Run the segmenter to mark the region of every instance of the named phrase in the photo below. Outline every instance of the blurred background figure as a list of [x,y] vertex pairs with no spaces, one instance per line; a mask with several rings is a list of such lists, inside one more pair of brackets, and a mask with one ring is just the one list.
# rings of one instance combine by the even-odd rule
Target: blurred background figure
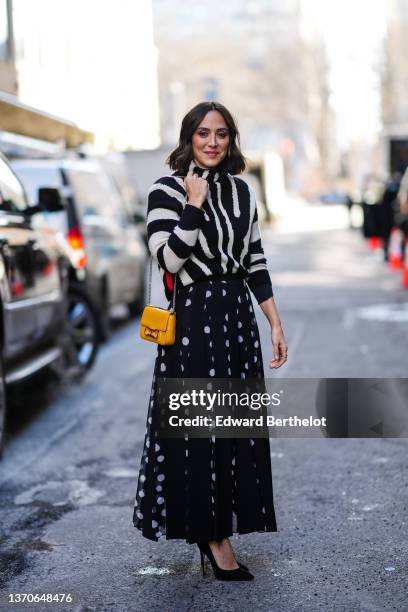
[[398,203],[397,198],[401,180],[401,174],[398,172],[394,172],[385,185],[381,201],[380,226],[380,236],[383,240],[384,256],[385,261],[389,262],[389,251],[390,239],[392,228],[396,226],[396,216],[398,212]]
[[397,201],[399,205],[399,209],[397,212],[397,223],[398,227],[400,227],[404,237],[402,241],[402,257],[404,261],[406,257],[408,236],[408,167],[403,174],[398,192],[398,197]]
[[352,218],[352,208],[354,204],[354,202],[349,193],[345,194],[345,205],[347,208],[349,224],[350,229],[351,228],[353,227]]

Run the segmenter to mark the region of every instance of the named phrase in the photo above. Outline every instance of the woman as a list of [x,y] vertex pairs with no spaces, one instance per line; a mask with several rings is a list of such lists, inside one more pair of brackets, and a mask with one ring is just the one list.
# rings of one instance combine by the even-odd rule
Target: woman
[[274,356],[269,363],[269,368],[280,368],[287,359],[287,346],[276,306],[261,242],[254,190],[243,180],[234,176],[245,169],[245,160],[240,150],[239,134],[234,119],[224,106],[215,102],[202,102],[187,113],[182,122],[179,144],[166,161],[175,172],[156,181],[149,190],[147,224],[149,248],[153,257],[157,259],[167,295],[170,299],[176,279],[176,343],[170,346],[158,346],[147,423],[147,427],[132,521],[144,536],[152,540],[180,538],[199,546],[204,574],[204,554],[209,558],[216,578],[227,580],[250,580],[254,577],[245,566],[237,561],[229,537],[234,534],[277,530],[273,502],[269,438],[187,438],[181,439],[159,438],[154,421],[159,409],[156,394],[158,377],[183,378],[264,378],[263,363],[258,329],[250,299],[249,286],[270,324]]

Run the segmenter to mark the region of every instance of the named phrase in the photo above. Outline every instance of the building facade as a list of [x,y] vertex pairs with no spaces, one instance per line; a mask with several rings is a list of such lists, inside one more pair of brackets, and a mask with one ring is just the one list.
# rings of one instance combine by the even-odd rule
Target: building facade
[[13,25],[13,37],[8,33],[8,49],[5,43],[5,29],[2,24],[0,53],[12,55],[13,59],[0,65],[1,88],[19,96],[21,102],[74,122],[95,134],[95,146],[101,151],[109,149],[141,149],[157,147],[160,142],[157,76],[157,51],[154,45],[151,0],[121,0],[120,4],[112,1],[82,0],[37,0],[31,3],[24,0],[0,0],[0,5],[4,15],[6,5],[9,17],[8,26]]
[[181,120],[186,111],[200,101],[215,99],[226,105],[237,119],[244,149],[276,151],[283,154],[289,185],[296,189],[305,183],[305,176],[317,176],[327,159],[327,121],[323,117],[326,110],[329,92],[325,86],[326,69],[321,38],[308,39],[304,36],[302,4],[299,0],[232,0],[226,3],[209,0],[192,3],[173,2],[169,0],[153,0],[155,39],[159,52],[159,82],[162,140],[165,145],[173,146],[177,139]]

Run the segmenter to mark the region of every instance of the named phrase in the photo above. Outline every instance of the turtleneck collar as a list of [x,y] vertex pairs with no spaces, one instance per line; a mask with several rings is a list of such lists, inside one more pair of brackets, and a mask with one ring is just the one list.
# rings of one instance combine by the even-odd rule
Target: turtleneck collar
[[203,168],[197,165],[194,159],[190,162],[189,171],[192,170],[194,173],[210,182],[218,181],[227,175],[227,170],[221,170],[217,167],[208,169]]

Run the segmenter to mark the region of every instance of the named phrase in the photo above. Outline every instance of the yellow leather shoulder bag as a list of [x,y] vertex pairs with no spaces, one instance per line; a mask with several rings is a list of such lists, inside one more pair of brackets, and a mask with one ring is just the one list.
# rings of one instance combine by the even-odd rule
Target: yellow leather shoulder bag
[[174,284],[172,304],[169,310],[160,307],[156,307],[150,304],[151,296],[152,266],[152,257],[150,257],[150,268],[148,294],[148,304],[144,307],[141,319],[140,330],[140,337],[145,340],[165,346],[175,344],[176,326],[175,302],[176,292],[176,283],[177,275],[176,275]]

